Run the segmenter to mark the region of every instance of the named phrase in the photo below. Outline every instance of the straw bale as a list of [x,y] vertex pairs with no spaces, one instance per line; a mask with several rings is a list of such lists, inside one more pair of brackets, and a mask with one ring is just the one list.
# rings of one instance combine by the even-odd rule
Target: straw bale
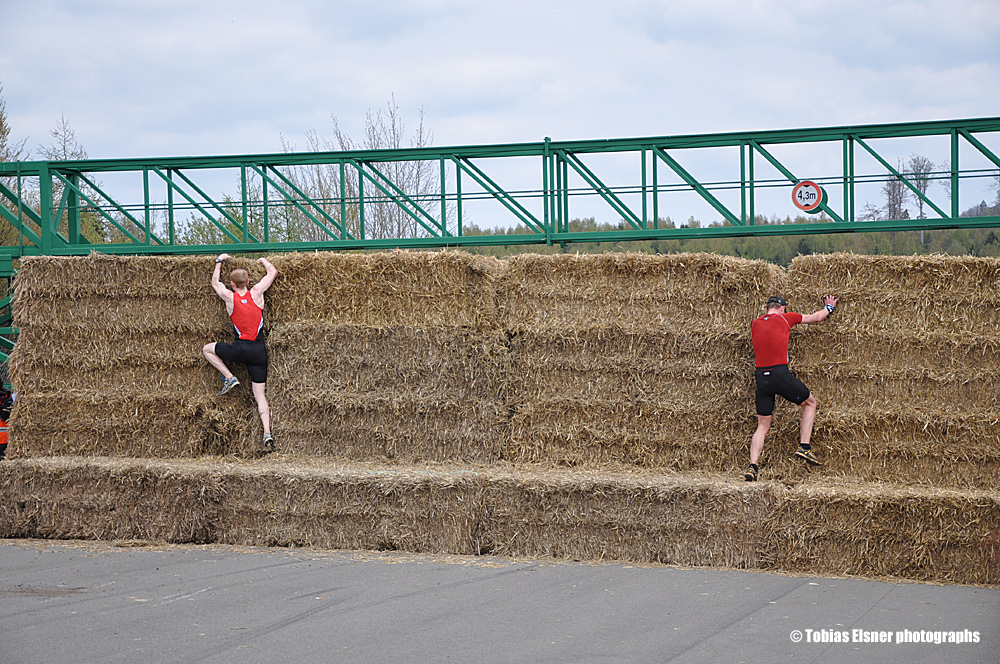
[[[17,277],[14,281],[17,300],[101,298],[142,298],[153,299],[214,294],[209,284],[214,266],[214,257],[204,256],[155,257],[151,256],[116,256],[93,253],[84,257],[26,256],[22,258]],[[223,280],[228,279],[228,271],[237,268],[245,268],[255,282],[265,274],[263,268],[254,260],[239,257],[228,260],[224,266]]]
[[175,391],[156,392],[119,390],[113,393],[67,390],[20,394],[12,416],[9,456],[13,457],[59,455],[65,454],[162,458],[199,456],[205,454],[224,454],[253,455],[259,442],[260,426],[249,390],[242,393],[232,392],[223,398],[212,392],[179,396]]
[[270,317],[275,324],[299,321],[320,321],[378,328],[399,326],[430,327],[458,326],[485,329],[497,327],[495,280],[501,266],[496,259],[454,251],[428,252],[395,251],[375,254],[309,253],[279,256],[273,260],[281,275],[268,294],[271,303]]
[[929,332],[911,330],[883,331],[865,331],[842,325],[838,318],[840,313],[839,307],[833,318],[815,325],[793,327],[789,352],[796,372],[812,372],[871,377],[921,377],[954,382],[979,379],[987,380],[1000,370],[1000,334],[962,334],[941,331]]
[[585,400],[566,397],[546,399],[520,405],[513,416],[510,445],[503,457],[511,461],[595,467],[607,464],[625,464],[648,468],[680,470],[702,469],[711,470],[731,469],[736,461],[742,467],[752,427],[748,429],[750,404],[720,399],[705,408],[645,400]]
[[489,475],[485,509],[490,523],[488,552],[500,555],[614,560],[770,570],[796,573],[890,577],[949,583],[1000,585],[1000,495],[994,491],[960,491],[832,481],[808,481],[790,485],[778,482],[743,483],[703,474],[640,476],[574,472]]
[[787,570],[807,570],[812,574],[887,576],[941,583],[1000,584],[1000,495],[995,492],[972,492],[857,484],[833,484],[801,487],[783,493],[780,503],[761,528],[770,546],[763,566]]
[[[115,391],[125,388],[146,391],[171,391],[181,394],[218,391],[219,374],[210,369],[201,351],[202,346],[212,338],[195,332],[149,332],[130,340],[123,340],[119,334],[102,330],[92,330],[68,345],[65,333],[48,329],[33,328],[20,337],[9,361],[10,377],[20,393],[26,394],[51,390],[55,386],[68,390]],[[217,338],[221,340],[227,336],[221,333]]]
[[205,283],[211,298],[204,292],[197,296],[165,296],[153,298],[141,295],[112,297],[100,296],[83,296],[72,298],[46,297],[17,299],[14,312],[15,320],[22,329],[21,333],[30,335],[35,327],[68,335],[79,336],[90,330],[98,330],[135,343],[142,343],[141,335],[155,331],[200,333],[206,336],[226,327],[228,320],[224,304]]
[[506,334],[499,330],[478,330],[460,327],[430,328],[404,327],[378,328],[310,321],[276,325],[268,339],[272,358],[270,384],[277,391],[285,393],[288,403],[294,402],[300,395],[316,389],[337,390],[350,393],[389,396],[410,395],[415,398],[463,400],[470,399],[500,400],[510,373]]
[[[212,260],[206,257],[123,257],[92,254],[85,257],[26,257],[15,281],[14,320],[21,328],[22,338],[32,339],[35,335],[72,335],[75,344],[97,343],[112,337],[111,343],[126,347],[143,345],[145,335],[156,333],[195,334],[212,339],[232,329],[224,308],[211,288]],[[226,264],[227,268],[243,267],[257,280],[265,273],[256,261],[236,257]]]
[[[196,361],[205,366],[202,348],[211,338],[202,331],[152,331],[138,335],[121,335],[111,330],[91,329],[83,336],[68,340],[64,331],[34,325],[29,329],[23,328],[10,362],[13,370],[15,364],[24,364],[17,370],[26,376],[34,369],[76,368],[81,370],[104,369],[110,373],[144,365],[168,369],[193,367]],[[232,340],[234,335],[231,328],[220,332],[218,340]]]
[[[949,411],[921,411],[901,405],[889,410],[875,411],[862,407],[851,409],[825,408],[821,397],[812,442],[814,449],[825,465],[808,473],[825,477],[853,478],[861,481],[987,490],[1000,484],[1000,441],[997,427],[1000,422],[1000,413]],[[781,403],[775,412],[774,423],[761,459],[761,468],[768,478],[780,480],[802,476],[803,463],[791,456],[798,444],[798,408]],[[739,471],[741,456],[745,458],[745,448],[742,454],[734,458],[732,472]],[[747,443],[754,427],[748,422],[744,438]]]
[[381,458],[402,461],[459,459],[481,461],[496,460],[508,430],[504,392],[509,373],[506,337],[501,331],[458,328],[371,327],[306,321],[276,326],[271,338],[273,378],[269,382],[278,396],[273,399],[276,432],[280,432],[282,448],[309,455],[338,456],[354,459]]
[[0,476],[0,537],[102,540],[154,540],[178,543],[208,543],[214,541],[214,506],[222,495],[218,468],[202,466],[197,468],[143,464],[128,460],[113,461],[55,457],[43,459],[5,461]]
[[[521,405],[512,416],[511,438],[503,458],[515,462],[598,468],[619,463],[652,469],[719,471],[738,476],[746,464],[749,442],[755,427],[752,393],[743,399],[733,397],[729,402],[708,403],[708,409],[640,400],[544,399]],[[900,405],[878,412],[868,408],[826,408],[821,398],[812,443],[826,465],[815,474],[851,477],[871,481],[987,489],[1000,483],[1000,412],[983,414],[941,410],[923,411]],[[799,412],[795,406],[779,402],[761,464],[768,478],[781,481],[803,476],[803,463],[792,455],[799,441]]]
[[995,304],[1000,298],[1000,259],[991,258],[931,256],[896,257],[892,256],[857,256],[846,253],[818,256],[800,256],[793,260],[788,272],[788,288],[786,294],[791,310],[807,313],[820,308],[822,295],[833,294],[839,297],[838,309],[832,321],[836,328],[847,333],[883,331],[893,333],[900,331],[906,334],[948,334],[972,337],[984,336],[994,338],[1000,337],[1000,310]]
[[615,327],[631,333],[670,331],[674,332],[697,331],[708,335],[731,333],[734,328],[757,315],[763,301],[783,284],[783,270],[768,263],[707,254],[648,255],[644,254],[604,254],[600,255],[522,255],[509,259],[501,291],[501,315],[505,328],[515,333],[525,331],[562,333],[599,328]]
[[925,256],[880,256],[835,253],[831,254],[800,256],[793,259],[788,271],[788,285],[791,290],[808,287],[821,294],[829,292],[855,292],[871,297],[890,289],[915,301],[923,299],[946,301],[952,299],[972,301],[996,301],[1000,296],[1000,259],[968,256],[929,255]]
[[963,411],[971,407],[980,412],[1000,412],[1000,395],[995,388],[1000,377],[1000,372],[976,372],[974,377],[944,374],[928,375],[915,371],[884,375],[861,375],[840,373],[843,367],[837,367],[829,371],[796,368],[795,373],[810,389],[820,402],[822,409],[838,409],[864,407],[876,411],[889,410],[900,406],[925,411],[954,410],[958,403]]
[[478,553],[476,537],[481,492],[480,483],[475,473],[446,473],[430,471],[401,472],[345,470],[341,471],[247,469],[242,472],[229,472],[225,478],[226,493],[217,515],[216,538],[224,542],[258,546],[310,546],[331,549],[399,550],[408,552],[470,554]]
[[468,400],[435,400],[423,397],[356,394],[326,390],[315,390],[297,396],[275,411],[275,429],[280,437],[279,446],[284,450],[293,450],[297,454],[361,460],[390,460],[400,463],[433,461],[496,462],[510,431],[506,408],[499,402]]
[[[41,393],[54,389],[85,392],[96,394],[119,394],[123,391],[138,394],[156,394],[166,401],[165,407],[173,407],[176,403],[193,397],[213,395],[218,392],[222,385],[219,373],[211,371],[200,352],[198,358],[192,358],[182,366],[158,365],[155,361],[147,360],[130,365],[122,363],[110,364],[104,369],[97,367],[82,367],[75,369],[69,365],[33,367],[26,373],[10,371],[19,394]],[[251,390],[245,371],[240,367],[233,367],[245,390]]]
[[273,469],[222,463],[163,462],[61,457],[4,462],[4,473],[0,474],[0,537],[67,538],[106,540],[156,540],[177,543],[217,543],[258,546],[299,546],[467,554],[479,552],[475,539],[480,521],[480,482],[475,473],[401,472],[357,469],[339,470],[296,468]]
[[485,504],[489,520],[487,553],[498,555],[624,561],[759,569],[761,557],[767,553],[767,543],[758,526],[775,507],[776,497],[770,490],[749,493],[741,485],[690,475],[668,475],[642,479],[601,473],[515,473],[490,477],[485,493]]
[[629,333],[613,327],[561,333],[536,333],[528,331],[512,336],[510,343],[512,370],[518,379],[511,381],[511,399],[516,404],[559,395],[597,400],[617,398],[627,400],[641,399],[677,403],[698,402],[691,405],[700,409],[705,407],[704,398],[714,402],[718,393],[728,394],[737,388],[741,399],[750,382],[748,364],[752,364],[749,336],[743,332],[718,336],[696,333]]

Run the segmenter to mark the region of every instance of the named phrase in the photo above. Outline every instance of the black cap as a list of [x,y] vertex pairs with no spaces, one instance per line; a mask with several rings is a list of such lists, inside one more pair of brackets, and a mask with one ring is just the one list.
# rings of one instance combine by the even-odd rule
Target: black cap
[[767,302],[766,308],[770,308],[774,305],[782,307],[786,307],[787,303],[785,299],[780,296],[775,295],[769,298]]

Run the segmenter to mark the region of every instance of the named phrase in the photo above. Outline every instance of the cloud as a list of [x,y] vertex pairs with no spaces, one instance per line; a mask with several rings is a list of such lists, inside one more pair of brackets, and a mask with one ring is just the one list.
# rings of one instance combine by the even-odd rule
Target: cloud
[[620,137],[908,121],[994,115],[1000,106],[998,87],[984,83],[1000,79],[996,34],[1000,33],[1000,5],[990,0],[928,0],[924,2],[709,0],[699,2],[650,0],[480,3],[437,1],[363,3],[290,0],[279,7],[260,0],[210,2],[183,0],[69,2],[53,0],[24,3],[1,0],[6,30],[0,46],[0,76],[14,133],[37,145],[64,113],[92,157],[277,152],[281,135],[299,144],[307,131],[332,132],[331,115],[349,135],[360,136],[367,112],[393,98],[411,125],[421,107],[438,145]]

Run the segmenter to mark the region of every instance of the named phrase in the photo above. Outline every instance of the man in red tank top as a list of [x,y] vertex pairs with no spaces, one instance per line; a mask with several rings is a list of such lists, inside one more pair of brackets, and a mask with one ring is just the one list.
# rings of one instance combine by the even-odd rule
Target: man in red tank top
[[806,386],[789,371],[788,348],[791,328],[800,323],[808,324],[821,322],[834,312],[838,298],[829,295],[824,298],[824,307],[811,314],[805,315],[786,311],[787,303],[781,296],[770,297],[766,305],[766,313],[751,323],[752,343],[755,355],[756,409],[758,424],[752,438],[750,449],[750,464],[745,476],[746,481],[757,481],[759,468],[758,461],[763,449],[765,438],[770,429],[776,394],[801,406],[800,444],[794,455],[813,465],[822,465],[811,450],[811,436],[818,402]]
[[265,267],[265,276],[251,288],[246,270],[236,269],[230,273],[231,290],[220,282],[221,264],[231,256],[222,253],[216,260],[211,282],[214,290],[225,303],[236,333],[236,340],[233,344],[222,342],[205,344],[203,353],[210,364],[222,373],[223,385],[220,394],[224,394],[240,384],[228,367],[227,363],[237,362],[245,365],[251,381],[251,386],[263,427],[264,434],[261,446],[264,454],[274,450],[274,442],[270,425],[270,412],[265,393],[268,364],[268,360],[263,331],[264,292],[271,286],[278,274],[277,269],[265,258],[257,259]]

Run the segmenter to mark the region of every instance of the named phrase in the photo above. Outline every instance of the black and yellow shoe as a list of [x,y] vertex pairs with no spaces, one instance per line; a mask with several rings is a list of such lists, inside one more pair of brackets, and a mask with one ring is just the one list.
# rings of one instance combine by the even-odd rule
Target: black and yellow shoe
[[758,477],[758,470],[751,465],[750,465],[747,470],[745,474],[745,481],[750,482],[757,481]]
[[811,449],[805,449],[800,446],[793,455],[804,460],[809,464],[814,466],[818,466],[822,465],[822,462],[816,458]]

